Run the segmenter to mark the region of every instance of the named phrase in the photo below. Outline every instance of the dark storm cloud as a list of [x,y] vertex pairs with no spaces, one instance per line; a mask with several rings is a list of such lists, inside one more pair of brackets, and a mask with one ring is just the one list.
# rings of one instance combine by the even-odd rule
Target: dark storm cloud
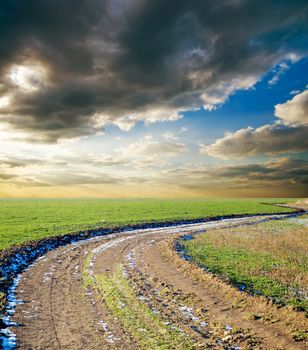
[[289,183],[291,182],[299,184],[307,184],[308,178],[308,164],[306,161],[294,158],[285,157],[259,164],[254,164],[231,166],[227,166],[215,170],[213,175],[226,178],[236,178],[250,182],[258,181],[269,184],[277,182]]
[[22,1],[16,0],[3,0],[0,5],[0,33],[1,37],[0,48],[0,61],[2,67],[15,61],[21,61],[29,55],[33,54],[38,57],[45,60],[50,64],[63,71],[77,74],[90,73],[93,67],[93,57],[87,44],[94,26],[104,17],[104,2],[89,0],[68,0],[64,1],[58,0],[45,0],[47,1],[33,0]]
[[86,174],[88,173],[80,174],[72,174],[64,173],[62,177],[59,176],[59,174],[51,174],[39,176],[39,182],[45,183],[51,186],[60,186],[83,185],[91,185],[95,184],[98,185],[103,184],[108,185],[113,184],[117,184],[121,181],[118,178],[110,176],[106,174]]
[[13,155],[6,155],[0,152],[0,168],[14,168],[25,167],[35,165],[44,165],[49,161],[41,159],[32,157],[25,157]]
[[180,168],[169,169],[164,172],[162,182],[172,184],[176,184],[181,187],[189,188],[201,191],[205,189],[217,189],[244,188],[248,189],[257,188],[265,188],[269,189],[274,188],[282,189],[284,186],[289,189],[295,187],[302,192],[302,196],[307,193],[308,173],[308,164],[305,160],[287,157],[283,157],[261,163],[218,166],[192,166]]
[[0,173],[0,180],[7,181],[5,180],[10,180],[15,177],[17,176],[13,174],[4,173]]
[[[126,130],[139,120],[150,122],[169,119],[174,120],[180,111],[199,107],[204,104],[209,109],[222,102],[237,89],[248,88],[266,71],[283,59],[294,58],[291,53],[301,55],[303,51],[302,42],[306,34],[307,6],[305,1],[283,1],[227,0],[216,2],[208,0],[147,1],[137,0],[44,0],[2,0],[0,4],[0,91],[3,96],[10,96],[12,102],[0,109],[0,119],[11,127],[32,133],[31,139],[48,142],[54,142],[62,138],[71,138],[96,133],[112,122]],[[26,73],[15,68],[15,80],[10,79],[14,65],[31,66],[31,70]]]

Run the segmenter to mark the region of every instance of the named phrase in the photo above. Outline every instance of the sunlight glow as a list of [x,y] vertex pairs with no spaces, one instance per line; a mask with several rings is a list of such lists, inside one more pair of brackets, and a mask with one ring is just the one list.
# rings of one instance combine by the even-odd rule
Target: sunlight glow
[[9,96],[3,96],[5,97],[0,97],[0,109],[8,107],[10,105],[11,99]]
[[44,87],[47,76],[47,72],[46,68],[39,63],[33,64],[21,65],[13,65],[10,71],[9,76],[10,80],[19,88],[26,92],[35,92]]

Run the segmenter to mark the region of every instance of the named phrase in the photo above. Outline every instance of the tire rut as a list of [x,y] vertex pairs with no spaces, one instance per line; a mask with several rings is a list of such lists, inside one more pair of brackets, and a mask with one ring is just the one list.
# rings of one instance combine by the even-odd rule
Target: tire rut
[[[30,350],[50,349],[59,350],[65,349],[70,350],[129,349],[139,349],[138,344],[130,333],[122,327],[121,322],[113,317],[95,283],[95,276],[100,274],[112,276],[120,263],[128,273],[126,279],[137,295],[151,310],[155,309],[162,318],[184,332],[193,340],[197,349],[304,349],[303,344],[296,344],[275,325],[261,324],[246,317],[247,309],[242,309],[232,306],[233,300],[228,300],[230,286],[224,287],[218,283],[219,293],[207,280],[199,277],[206,273],[184,261],[172,250],[172,240],[182,235],[201,231],[210,228],[247,224],[260,221],[260,217],[256,217],[195,225],[184,225],[180,227],[139,230],[97,238],[57,249],[48,253],[22,274],[20,283],[17,290],[17,296],[25,302],[16,307],[14,319],[20,326],[12,329],[17,335],[19,348]],[[85,286],[84,281],[85,273],[94,280],[94,284]],[[90,264],[85,271],[86,261],[90,257]],[[228,292],[225,296],[223,287]]]

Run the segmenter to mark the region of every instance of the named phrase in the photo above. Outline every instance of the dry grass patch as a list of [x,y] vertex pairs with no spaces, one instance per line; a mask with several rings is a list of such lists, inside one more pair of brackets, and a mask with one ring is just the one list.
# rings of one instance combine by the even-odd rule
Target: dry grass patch
[[276,329],[277,334],[284,334],[289,338],[298,341],[303,341],[307,340],[307,318],[304,313],[294,311],[290,306],[282,307],[275,304],[262,295],[256,297],[252,295],[242,292],[219,277],[205,271],[201,268],[181,258],[178,253],[174,251],[174,238],[161,243],[160,248],[163,259],[167,261],[170,265],[173,265],[186,276],[188,276],[193,280],[201,282],[206,290],[208,295],[212,296],[224,304],[229,306],[232,311],[234,319],[251,320],[255,325],[262,324],[261,328],[270,325],[271,329]]
[[208,271],[218,275],[236,285],[242,290],[246,290],[254,294],[259,294],[269,297],[275,302],[282,305],[290,305],[298,310],[308,312],[308,228],[294,220],[283,220],[263,223],[257,225],[209,231],[196,237],[194,240],[183,242],[186,253],[191,256],[194,262],[205,267]]

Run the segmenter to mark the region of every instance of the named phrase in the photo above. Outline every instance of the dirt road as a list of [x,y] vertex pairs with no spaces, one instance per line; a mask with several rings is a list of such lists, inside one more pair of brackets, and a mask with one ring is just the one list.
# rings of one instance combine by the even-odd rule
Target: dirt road
[[[262,217],[235,219],[165,228],[129,231],[93,239],[65,246],[50,252],[35,262],[28,270],[21,274],[16,294],[18,302],[11,319],[20,326],[8,328],[17,336],[18,349],[51,349],[84,349],[88,350],[101,349],[288,349],[304,349],[304,344],[293,340],[291,335],[292,331],[303,326],[306,321],[302,315],[284,308],[279,309],[262,298],[253,298],[242,293],[181,258],[174,248],[174,240],[180,236],[210,229],[253,223],[270,217]],[[7,342],[6,349],[14,348],[14,337],[11,333],[11,341]]]

